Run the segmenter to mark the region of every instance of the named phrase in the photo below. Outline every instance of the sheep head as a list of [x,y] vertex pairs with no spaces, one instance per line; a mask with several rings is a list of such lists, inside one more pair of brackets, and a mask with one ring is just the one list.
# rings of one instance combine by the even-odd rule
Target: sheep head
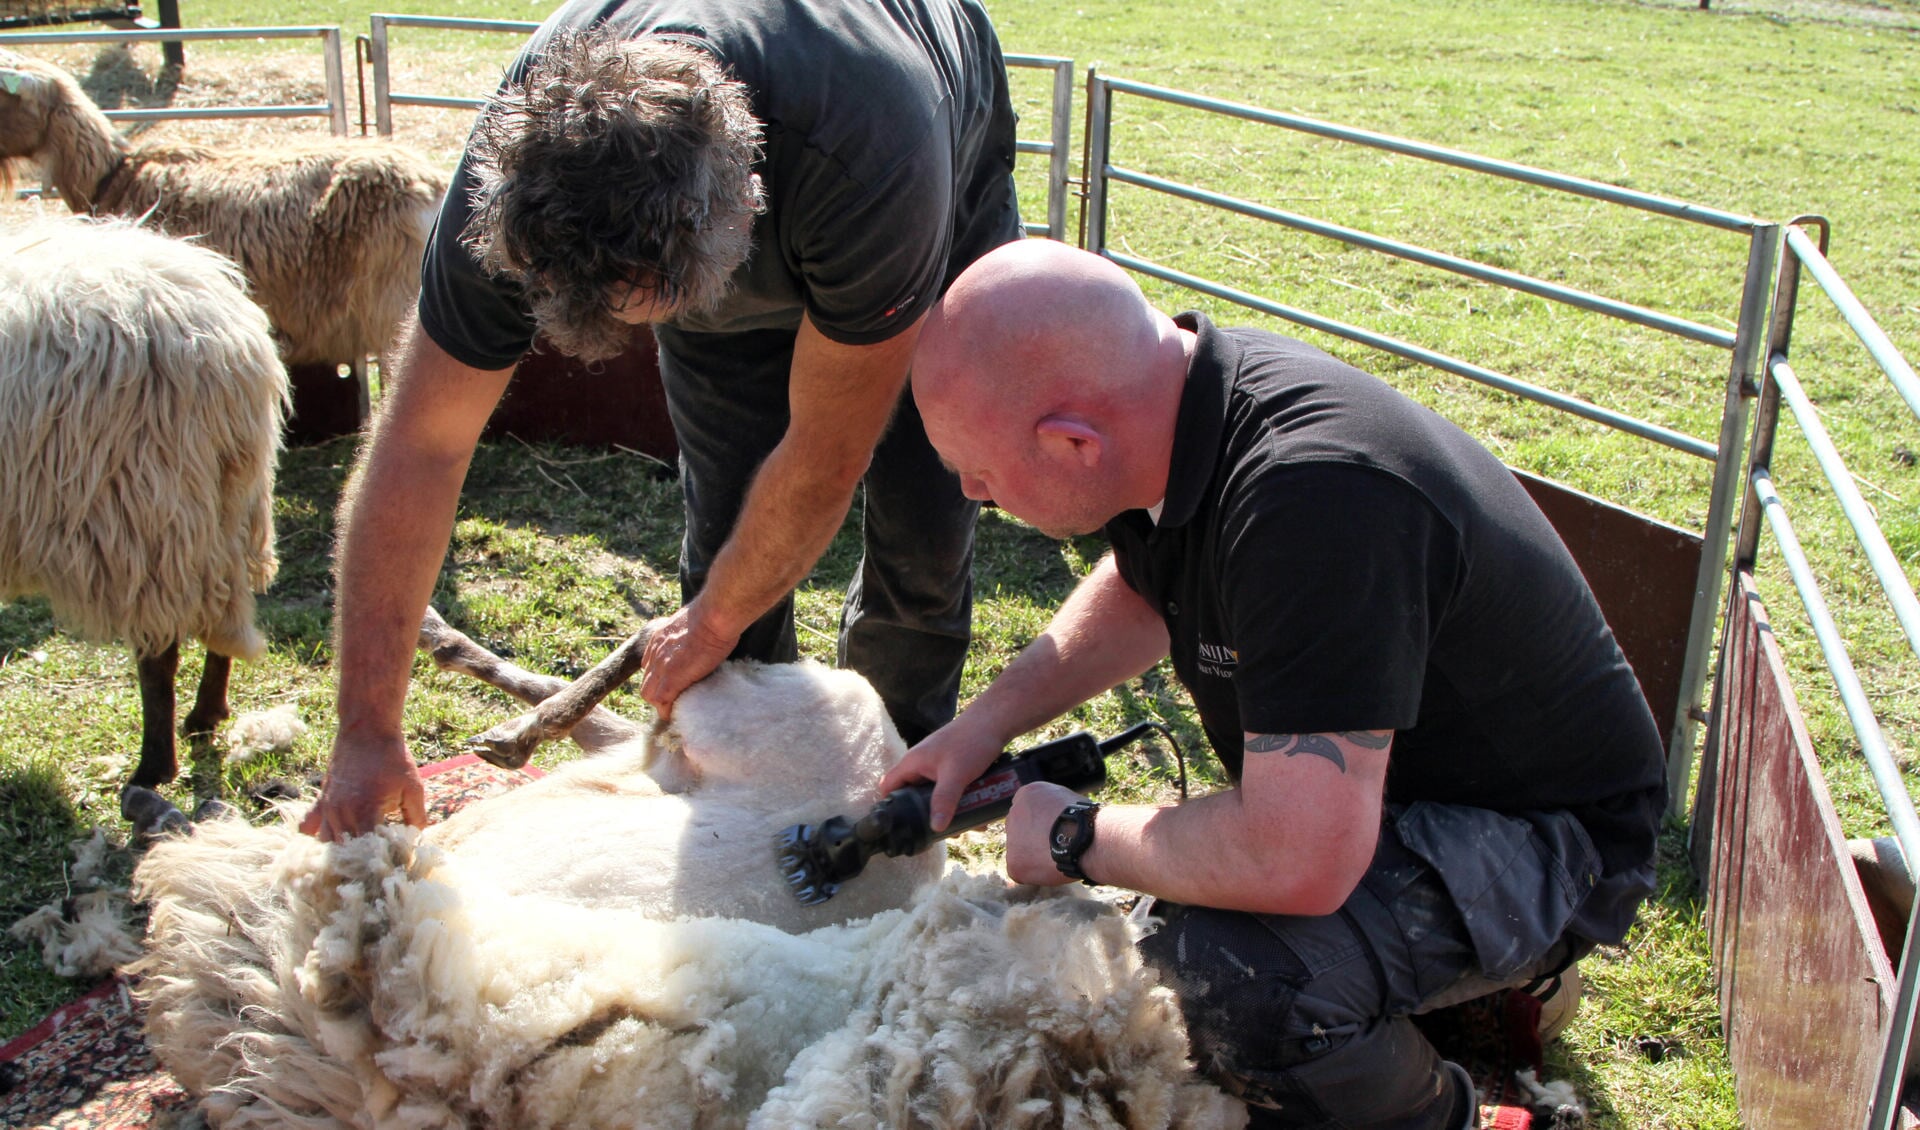
[[56,66],[0,48],[0,193],[13,190],[12,166],[17,160],[38,160],[74,212],[90,210],[97,185],[114,169],[129,146],[71,76]]
[[[48,127],[58,90],[56,82],[45,73],[45,65],[0,48],[0,161],[37,156],[45,146]],[[0,177],[5,177],[8,169],[6,164],[0,164]],[[0,183],[12,187],[9,180]]]

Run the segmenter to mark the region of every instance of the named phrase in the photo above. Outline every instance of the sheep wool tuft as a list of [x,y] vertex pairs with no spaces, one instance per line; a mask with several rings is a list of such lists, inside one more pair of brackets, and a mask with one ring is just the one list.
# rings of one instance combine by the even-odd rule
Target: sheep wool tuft
[[307,733],[307,725],[300,719],[296,704],[285,703],[267,710],[243,713],[234,719],[227,731],[228,761],[235,764],[241,763],[261,753],[290,750],[299,737]]
[[1532,1108],[1547,1112],[1554,1130],[1573,1130],[1586,1124],[1588,1110],[1571,1081],[1539,1081],[1535,1072],[1530,1067],[1515,1072],[1515,1079],[1527,1094]]
[[72,884],[96,887],[106,885],[106,880],[103,872],[114,846],[107,838],[104,829],[96,826],[87,839],[72,841],[69,846],[74,851],[75,860],[68,874]]
[[[598,755],[475,805],[422,833],[395,825],[331,846],[297,834],[289,820],[259,829],[229,818],[153,846],[134,877],[151,906],[147,957],[140,964],[150,1044],[216,1126],[633,1128],[950,1127],[1240,1127],[1245,1110],[1192,1072],[1177,1004],[1141,964],[1118,913],[1076,891],[1040,892],[942,867],[937,852],[874,864],[825,907],[800,908],[774,867],[773,833],[784,824],[866,807],[876,775],[905,751],[875,693],[858,676],[809,664],[768,666],[732,663],[681,697],[668,728],[649,735],[600,710],[582,743],[612,736]],[[428,614],[436,661],[469,643]],[[526,676],[488,656],[489,678]]]
[[126,914],[130,906],[125,890],[105,888],[74,896],[63,904],[47,904],[12,925],[8,933],[23,944],[40,946],[45,965],[60,977],[95,979],[109,975],[119,967],[142,957],[141,944],[127,931]]

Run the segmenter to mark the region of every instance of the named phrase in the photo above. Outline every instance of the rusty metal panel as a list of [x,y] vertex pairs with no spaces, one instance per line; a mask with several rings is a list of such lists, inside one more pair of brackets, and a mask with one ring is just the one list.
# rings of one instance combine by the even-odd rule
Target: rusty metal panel
[[1687,632],[1701,552],[1702,538],[1537,476],[1517,471],[1513,472],[1555,528],[1585,576],[1639,682],[1663,734],[1670,729],[1676,716]]
[[1771,628],[1749,573],[1740,573],[1723,639],[1719,699],[1716,703],[1718,791],[1714,801],[1712,871],[1706,878],[1711,949],[1720,979],[1720,1005],[1744,1123],[1756,1130],[1810,1130],[1863,1125],[1870,1105],[1893,1003],[1894,974],[1867,907]]
[[486,437],[497,438],[510,434],[531,442],[554,442],[586,446],[622,446],[675,465],[679,450],[667,411],[653,335],[644,327],[638,327],[631,346],[616,358],[589,367],[541,343],[521,360],[486,428]]

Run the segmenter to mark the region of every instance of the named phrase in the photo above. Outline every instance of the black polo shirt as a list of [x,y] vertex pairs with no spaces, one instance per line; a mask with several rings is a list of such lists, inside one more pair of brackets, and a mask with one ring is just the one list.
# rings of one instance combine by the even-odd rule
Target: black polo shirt
[[[626,36],[656,35],[704,49],[750,91],[753,111],[765,128],[764,156],[758,166],[769,208],[753,222],[753,250],[719,309],[675,320],[679,328],[697,333],[798,328],[803,310],[826,337],[846,345],[887,340],[913,323],[967,264],[1020,234],[1014,186],[1015,127],[1001,50],[986,13],[975,0],[862,0],[847,4],[796,0],[572,0],[543,23],[507,76],[517,80],[556,32],[603,25]],[[421,325],[452,357],[475,368],[500,369],[515,363],[531,342],[535,327],[516,286],[483,273],[458,240],[470,217],[471,171],[462,159],[424,258],[420,304]]]
[[1145,511],[1124,512],[1106,527],[1124,580],[1158,608],[1167,625],[1175,670],[1194,698],[1210,740],[1235,780],[1241,771],[1243,734],[1395,730],[1386,791],[1388,803],[1431,801],[1487,808],[1510,814],[1566,810],[1583,826],[1605,868],[1574,925],[1583,936],[1609,942],[1623,935],[1639,899],[1651,889],[1654,842],[1666,795],[1662,742],[1640,690],[1584,580],[1553,529],[1506,467],[1463,431],[1376,379],[1302,342],[1259,330],[1218,328],[1192,312],[1177,319],[1200,338],[1180,406],[1167,495],[1157,524]]

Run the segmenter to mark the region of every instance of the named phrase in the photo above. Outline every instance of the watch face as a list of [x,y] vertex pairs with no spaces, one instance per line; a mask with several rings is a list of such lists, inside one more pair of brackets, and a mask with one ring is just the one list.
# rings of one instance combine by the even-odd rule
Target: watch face
[[1091,838],[1092,813],[1097,806],[1082,802],[1074,802],[1061,812],[1053,825],[1050,838],[1052,850],[1056,853],[1070,853],[1075,856],[1086,847]]
[[1092,843],[1094,830],[1093,815],[1099,805],[1085,801],[1076,801],[1068,805],[1056,819],[1050,834],[1050,852],[1057,868],[1071,878],[1086,881],[1086,877],[1079,865],[1079,859]]

